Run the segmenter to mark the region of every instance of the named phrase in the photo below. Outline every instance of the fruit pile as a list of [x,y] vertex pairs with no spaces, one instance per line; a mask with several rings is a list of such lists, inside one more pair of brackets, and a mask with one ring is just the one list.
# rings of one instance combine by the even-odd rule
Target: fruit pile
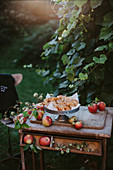
[[99,102],[94,102],[88,105],[88,109],[90,113],[96,113],[98,111],[96,110],[103,111],[106,107],[106,106],[105,102],[101,101],[97,101]]

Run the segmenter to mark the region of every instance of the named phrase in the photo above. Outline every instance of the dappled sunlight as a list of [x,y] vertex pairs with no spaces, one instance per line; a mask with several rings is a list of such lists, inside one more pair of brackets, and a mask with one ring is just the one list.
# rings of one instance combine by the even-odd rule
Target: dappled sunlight
[[43,1],[37,0],[33,0],[35,1],[14,1],[10,2],[11,6],[10,4],[6,10],[5,8],[5,13],[8,13],[9,14],[11,18],[15,18],[18,23],[22,22],[23,19],[24,21],[23,25],[24,24],[25,25],[30,22],[30,20],[34,23],[44,23],[42,22],[47,21],[51,18],[57,18],[56,14],[55,13],[52,8],[52,3],[51,5],[50,1],[46,0],[41,0]]

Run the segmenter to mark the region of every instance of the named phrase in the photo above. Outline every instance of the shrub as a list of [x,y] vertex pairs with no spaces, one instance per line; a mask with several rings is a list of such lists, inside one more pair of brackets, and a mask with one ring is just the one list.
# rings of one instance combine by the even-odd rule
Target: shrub
[[91,102],[95,97],[105,101],[109,105],[113,105],[113,70],[113,17],[113,0],[85,0],[81,1],[61,0],[54,0],[57,4],[62,5],[58,12],[58,15],[60,19],[59,26],[54,35],[51,41],[45,44],[43,48],[42,58],[46,61],[47,65],[46,70],[50,70],[48,72],[47,82],[49,81],[54,84],[54,87],[56,87],[55,95],[59,94],[65,94],[69,95],[78,92],[80,98],[80,102],[84,105]]

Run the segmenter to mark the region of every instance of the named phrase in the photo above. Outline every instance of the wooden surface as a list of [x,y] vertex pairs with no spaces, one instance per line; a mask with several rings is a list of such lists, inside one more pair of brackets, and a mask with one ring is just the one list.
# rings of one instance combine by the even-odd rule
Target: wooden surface
[[[80,111],[78,111],[73,114],[68,114],[68,117],[72,117],[73,115],[76,116],[79,121],[82,121],[83,125],[83,128],[96,129],[102,129],[104,128],[107,114],[108,111],[107,110],[101,111],[96,112],[98,113],[90,113],[86,107],[82,107],[78,110]],[[53,124],[55,125],[62,126],[71,126],[69,127],[73,126],[69,123],[61,123],[57,121],[55,121],[55,117],[53,117],[53,115],[49,114],[50,117],[51,115],[53,120]],[[35,123],[40,124],[43,122],[41,121],[36,120],[33,116],[32,119],[30,121],[31,123]]]
[[72,125],[71,127],[65,126],[60,126],[52,125],[49,127],[45,127],[41,124],[30,123],[30,121],[27,122],[30,127],[26,129],[28,130],[26,131],[31,131],[43,133],[51,133],[49,134],[59,133],[59,135],[62,135],[75,136],[77,135],[81,137],[81,136],[83,137],[87,135],[87,136],[101,138],[101,137],[105,137],[109,138],[111,137],[112,123],[112,118],[110,114],[107,114],[107,115],[104,128],[102,129],[89,129],[83,128],[79,130],[76,130]]
[[[59,126],[53,125],[49,127],[44,127],[43,125],[34,123],[31,123],[30,120],[27,120],[27,124],[31,127],[27,128],[24,128],[24,130],[36,132],[45,133],[53,134],[58,133],[60,135],[76,136],[77,135],[81,137],[83,137],[87,135],[87,136],[91,137],[102,138],[104,137],[109,138],[111,137],[112,123],[112,117],[110,113],[109,115],[109,110],[108,108],[108,113],[106,118],[105,125],[103,129],[89,129],[83,128],[79,130],[76,130],[73,126],[67,127],[69,126]],[[8,127],[12,128],[16,127],[14,125],[14,123],[12,124],[8,124],[6,125],[4,120],[0,121],[5,125]],[[86,107],[80,106],[83,108],[88,108]]]

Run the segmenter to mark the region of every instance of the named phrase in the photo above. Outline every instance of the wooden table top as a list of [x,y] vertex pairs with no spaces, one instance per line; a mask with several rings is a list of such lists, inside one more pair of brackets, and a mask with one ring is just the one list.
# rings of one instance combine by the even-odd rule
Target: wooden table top
[[[109,138],[111,137],[112,127],[112,117],[110,113],[109,114],[109,110],[108,108],[108,113],[106,118],[105,125],[103,129],[89,129],[83,128],[79,130],[77,130],[72,126],[73,127],[69,126],[65,126],[51,125],[50,127],[46,127],[41,124],[30,123],[30,120],[27,120],[27,124],[31,127],[27,128],[22,129],[29,132],[31,132],[44,133],[58,135],[66,136],[77,137],[87,137],[92,138],[94,137],[98,139],[103,138]],[[3,119],[1,122],[5,125],[8,126],[6,127],[14,128],[14,123],[12,124],[8,124],[6,125],[6,123]]]

